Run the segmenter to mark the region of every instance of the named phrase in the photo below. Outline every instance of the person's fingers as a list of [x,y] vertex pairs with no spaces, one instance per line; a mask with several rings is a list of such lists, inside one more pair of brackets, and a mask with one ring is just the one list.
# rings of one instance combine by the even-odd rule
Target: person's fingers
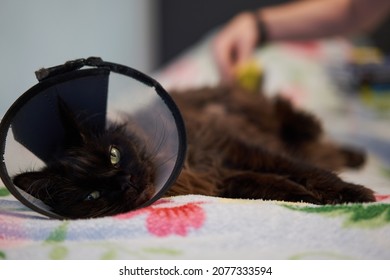
[[250,60],[256,47],[257,42],[259,34],[257,32],[256,20],[252,14],[246,14],[246,16],[243,20],[243,30],[245,25],[246,32],[242,33],[238,38],[237,43],[237,55],[236,64],[241,64],[246,62]]
[[242,13],[231,20],[217,35],[213,43],[213,50],[218,69],[221,75],[221,79],[226,82],[231,82],[234,78],[237,65],[250,59],[255,48],[258,36],[257,31],[256,20],[252,13]]
[[223,81],[228,82],[232,79],[233,75],[233,70],[235,63],[235,44],[232,37],[230,35],[223,32],[216,37],[213,43],[213,49],[214,55],[219,72]]

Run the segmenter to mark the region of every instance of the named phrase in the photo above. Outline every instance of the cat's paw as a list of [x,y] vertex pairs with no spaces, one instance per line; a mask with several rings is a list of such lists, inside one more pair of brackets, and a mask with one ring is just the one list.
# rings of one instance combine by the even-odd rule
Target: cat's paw
[[346,166],[352,168],[359,168],[363,166],[365,164],[366,160],[366,155],[364,151],[359,149],[345,146],[340,149],[341,152],[344,157]]
[[374,193],[373,191],[369,189],[359,185],[348,183],[343,183],[343,185],[333,197],[327,197],[325,203],[328,204],[354,203],[373,202],[375,202],[375,198]]

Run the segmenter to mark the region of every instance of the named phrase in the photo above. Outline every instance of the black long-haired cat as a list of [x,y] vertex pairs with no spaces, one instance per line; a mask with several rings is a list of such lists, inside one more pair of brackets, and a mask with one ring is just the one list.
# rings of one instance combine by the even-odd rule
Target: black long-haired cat
[[[320,123],[311,114],[293,108],[289,102],[280,98],[270,99],[261,94],[255,95],[235,86],[225,87],[224,86],[171,93],[173,98],[177,104],[183,116],[187,130],[188,150],[184,167],[177,181],[168,191],[166,195],[198,194],[234,198],[266,199],[290,201],[302,201],[317,204],[331,204],[353,202],[369,202],[375,200],[372,191],[362,186],[343,181],[333,172],[343,167],[360,167],[364,162],[364,155],[360,152],[347,147],[341,147],[325,140]],[[13,178],[15,185],[43,201],[59,214],[72,218],[80,218],[104,216],[129,211],[141,205],[154,194],[155,167],[153,157],[145,146],[145,142],[132,126],[127,123],[118,124],[114,123],[109,124],[104,132],[98,132],[73,115],[64,103],[60,102],[63,124],[66,131],[65,139],[66,147],[64,154],[55,158],[40,171],[21,173]]]

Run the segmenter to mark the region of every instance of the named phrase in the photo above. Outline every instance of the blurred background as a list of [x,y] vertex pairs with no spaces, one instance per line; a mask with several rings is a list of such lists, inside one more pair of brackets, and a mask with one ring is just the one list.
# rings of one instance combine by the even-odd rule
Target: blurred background
[[[239,11],[257,8],[263,6],[288,2],[287,0],[200,0],[194,1],[172,0],[70,0],[66,1],[54,0],[37,0],[33,1],[13,0],[0,0],[0,78],[0,111],[1,117],[16,98],[36,83],[34,71],[41,67],[53,66],[75,58],[94,56],[100,56],[106,60],[128,65],[144,72],[150,73],[162,67],[230,18]],[[389,50],[390,25],[387,21],[372,37],[379,46]]]
[[156,64],[156,24],[156,5],[154,0],[115,0],[111,1],[97,0],[36,0],[32,1],[16,0],[0,0],[0,59],[1,63],[0,74],[1,79],[0,86],[1,97],[0,110],[2,116],[15,99],[36,83],[34,71],[42,67],[47,67],[60,64],[72,59],[93,56],[100,56],[106,60],[131,66],[145,72],[149,72]]

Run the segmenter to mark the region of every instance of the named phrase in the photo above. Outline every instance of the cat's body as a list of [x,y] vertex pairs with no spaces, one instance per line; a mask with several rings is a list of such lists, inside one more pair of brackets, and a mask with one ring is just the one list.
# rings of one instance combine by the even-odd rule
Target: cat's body
[[332,172],[345,167],[360,167],[364,162],[364,154],[349,147],[342,147],[325,140],[320,123],[311,114],[294,109],[288,101],[279,98],[271,99],[233,87],[229,88],[219,88],[195,90],[181,94],[173,94],[174,99],[181,110],[188,132],[188,146],[187,159],[183,170],[175,186],[168,191],[168,195],[191,193],[237,198],[256,198],[295,201],[303,201],[320,204],[373,201],[372,191],[357,185],[344,182]]
[[[176,183],[167,191],[166,195],[200,194],[214,196],[237,198],[270,199],[292,201],[303,201],[319,204],[374,201],[373,192],[361,186],[345,182],[332,172],[343,167],[357,167],[363,164],[365,158],[361,153],[326,142],[320,124],[312,115],[294,109],[289,102],[279,99],[270,99],[260,94],[256,95],[235,87],[218,87],[171,94],[181,112],[186,125],[188,144],[187,157],[182,171]],[[67,129],[74,139],[68,142],[69,147],[62,158],[57,158],[40,172],[32,172],[19,175],[14,178],[15,184],[50,205],[58,213],[71,218],[105,216],[132,210],[148,200],[154,194],[153,183],[155,172],[152,156],[143,145],[143,141],[129,125],[110,124],[105,133],[96,133],[73,120]],[[75,139],[76,131],[81,131]]]

